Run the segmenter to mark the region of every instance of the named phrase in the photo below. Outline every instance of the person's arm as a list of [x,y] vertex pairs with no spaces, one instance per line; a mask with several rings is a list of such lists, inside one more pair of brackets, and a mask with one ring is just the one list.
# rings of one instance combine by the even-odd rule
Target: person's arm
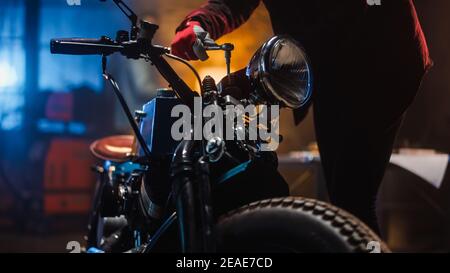
[[190,13],[176,29],[176,35],[171,45],[172,53],[180,57],[190,60],[195,60],[199,58],[193,51],[193,46],[200,36],[205,36],[209,39],[215,40],[223,35],[232,31],[237,28],[245,22],[260,3],[260,0],[210,0],[198,9]]
[[180,25],[177,30],[181,29],[185,26],[186,22],[193,21],[199,22],[202,27],[211,35],[211,38],[215,40],[239,27],[241,25],[246,22],[256,8],[257,8],[261,0],[209,0],[208,2],[198,9],[188,14],[185,20]]

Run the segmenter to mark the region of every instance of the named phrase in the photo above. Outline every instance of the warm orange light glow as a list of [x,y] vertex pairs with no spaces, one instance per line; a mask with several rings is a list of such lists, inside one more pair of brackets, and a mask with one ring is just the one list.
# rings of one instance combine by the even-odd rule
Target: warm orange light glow
[[[272,30],[268,13],[262,3],[253,14],[249,21],[233,32],[224,36],[215,42],[220,44],[225,43],[234,43],[235,49],[232,53],[231,63],[232,67],[231,71],[235,71],[246,66],[254,52],[272,35]],[[207,0],[178,1],[176,0],[168,0],[164,1],[158,1],[158,7],[160,10],[159,14],[167,14],[162,21],[157,22],[161,28],[158,34],[157,41],[163,44],[170,44],[171,40],[174,36],[174,31],[178,25],[188,13],[202,5]],[[207,52],[210,57],[206,62],[196,61],[190,63],[199,71],[201,78],[207,75],[212,76],[218,83],[226,74],[226,69],[224,55],[222,51]],[[171,62],[184,80],[192,87],[198,90],[198,84],[192,73],[182,65]]]

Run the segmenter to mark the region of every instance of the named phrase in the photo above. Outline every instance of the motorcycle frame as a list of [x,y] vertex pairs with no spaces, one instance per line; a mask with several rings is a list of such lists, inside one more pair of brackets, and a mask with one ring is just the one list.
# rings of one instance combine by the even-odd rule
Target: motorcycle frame
[[[173,187],[171,196],[175,202],[176,213],[166,220],[171,223],[177,218],[179,228],[181,250],[188,253],[197,252],[213,252],[215,249],[213,235],[213,222],[210,201],[209,163],[204,155],[204,141],[182,140],[179,144],[173,156],[171,167],[172,171],[171,179]],[[156,67],[158,71],[173,89],[182,103],[193,109],[193,98],[199,95],[190,88],[163,57],[167,52],[163,47],[152,45],[152,38],[158,26],[151,24],[152,32],[147,32],[148,37],[142,38],[131,42],[120,48],[120,53],[130,58],[134,58],[143,56]],[[111,76],[107,74],[106,79],[111,81],[114,89],[129,120],[131,126],[141,146],[146,147],[145,141],[136,124],[126,103],[121,95],[118,85]],[[159,237],[168,227],[167,223],[163,223],[155,235],[145,247],[143,252],[150,252]],[[153,159],[150,153],[145,153],[147,157],[144,161],[151,166]],[[193,154],[203,154],[201,158],[195,158]],[[106,69],[105,54],[103,60],[104,72]]]

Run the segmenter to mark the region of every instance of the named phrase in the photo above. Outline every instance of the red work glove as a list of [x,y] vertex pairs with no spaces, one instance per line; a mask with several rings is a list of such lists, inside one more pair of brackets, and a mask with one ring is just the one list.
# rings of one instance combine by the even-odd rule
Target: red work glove
[[210,37],[208,33],[201,26],[199,22],[193,21],[188,21],[183,29],[177,32],[171,44],[171,50],[172,54],[187,60],[197,60],[199,59],[203,61],[209,58],[204,47],[205,44],[214,44],[214,41]]

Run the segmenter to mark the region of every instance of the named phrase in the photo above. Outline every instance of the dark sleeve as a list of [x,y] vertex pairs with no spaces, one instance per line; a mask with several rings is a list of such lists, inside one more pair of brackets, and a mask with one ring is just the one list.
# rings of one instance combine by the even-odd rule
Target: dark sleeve
[[186,22],[192,20],[200,23],[206,31],[208,31],[213,39],[217,39],[225,34],[230,32],[237,28],[245,22],[246,22],[254,10],[258,7],[260,0],[210,0],[198,9],[191,12],[177,29],[177,31],[183,28]]

